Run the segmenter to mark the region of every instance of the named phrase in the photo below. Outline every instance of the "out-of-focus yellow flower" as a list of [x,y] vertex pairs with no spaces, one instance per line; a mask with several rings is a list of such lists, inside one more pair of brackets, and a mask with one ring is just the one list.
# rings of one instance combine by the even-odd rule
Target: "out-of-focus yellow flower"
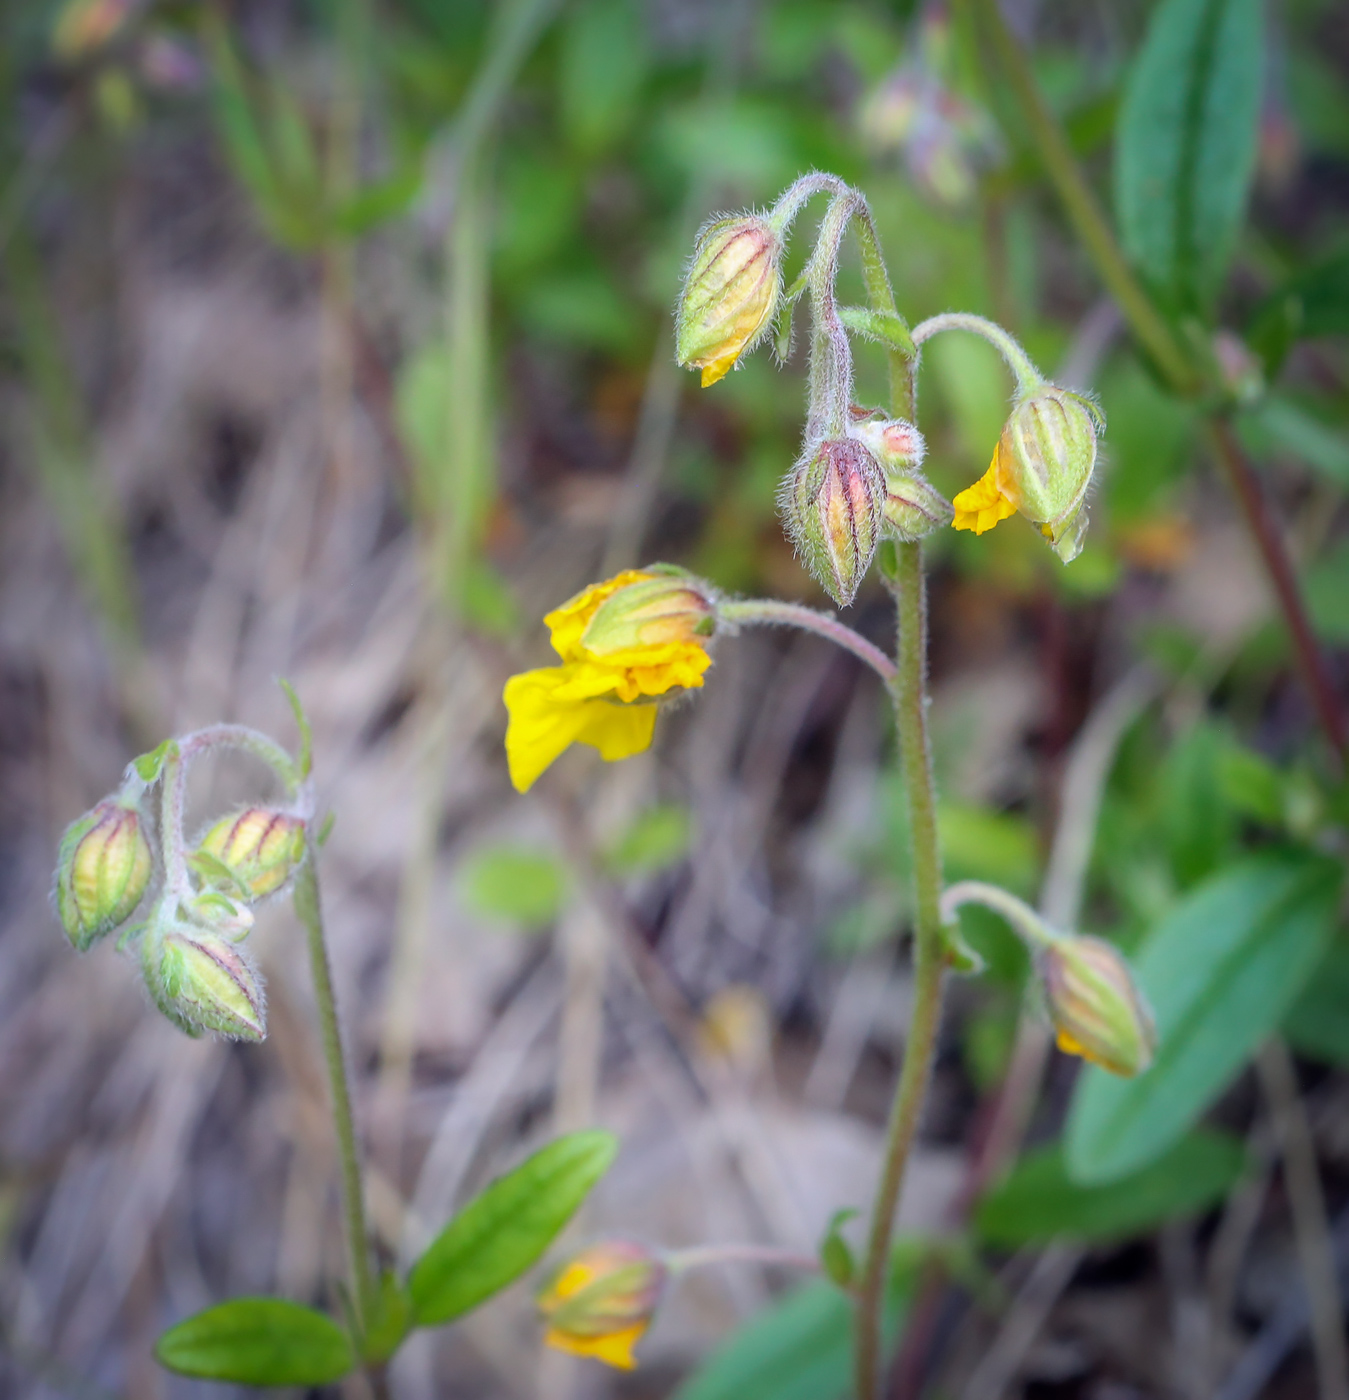
[[586,1249],[559,1268],[537,1297],[537,1305],[548,1323],[545,1344],[571,1354],[592,1358],[619,1369],[632,1370],[637,1365],[632,1349],[648,1328],[664,1287],[667,1270],[660,1258],[647,1247],[629,1240],[607,1240]]
[[503,694],[510,718],[505,741],[512,783],[524,793],[571,743],[584,743],[596,748],[607,762],[642,752],[652,743],[658,698],[675,690],[700,688],[711,659],[705,645],[715,628],[715,606],[707,586],[682,571],[654,565],[647,570],[630,570],[587,588],[544,618],[563,665],[528,671],[510,678]]

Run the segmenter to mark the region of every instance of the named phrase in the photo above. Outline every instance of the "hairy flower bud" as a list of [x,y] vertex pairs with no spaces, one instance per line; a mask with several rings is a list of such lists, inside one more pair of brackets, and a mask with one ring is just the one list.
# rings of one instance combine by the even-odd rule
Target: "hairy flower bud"
[[864,443],[880,463],[887,476],[909,477],[922,466],[926,453],[925,439],[916,426],[904,419],[886,418],[883,414],[854,407],[850,411],[852,420],[849,426],[849,433]]
[[681,569],[666,565],[651,565],[641,571],[651,576],[622,586],[603,601],[581,634],[580,645],[588,652],[598,656],[607,656],[637,648],[690,642],[713,635],[716,624],[716,606],[712,589],[703,581]]
[[252,929],[255,921],[253,913],[246,904],[218,890],[206,890],[192,899],[187,912],[192,921],[208,931],[232,942],[242,941]]
[[840,605],[850,605],[870,565],[880,535],[885,494],[884,473],[875,456],[863,442],[853,437],[827,438],[806,450],[783,487],[780,502],[791,538],[810,572]]
[[80,951],[86,951],[93,942],[126,922],[146,891],[152,872],[151,855],[138,811],[107,798],[67,828],[61,843],[56,874],[55,895],[58,915],[73,945]]
[[1153,1016],[1123,957],[1109,942],[1089,936],[1069,936],[1054,941],[1043,954],[1042,976],[1059,1047],[1068,1053],[1077,1054],[1115,1074],[1131,1078],[1149,1067],[1157,1043]]
[[222,863],[240,886],[254,900],[277,891],[286,883],[305,857],[305,828],[303,820],[295,815],[255,806],[242,809],[219,820],[202,837],[198,849]]
[[620,1369],[633,1369],[636,1363],[631,1350],[650,1324],[668,1276],[666,1266],[654,1252],[637,1242],[616,1239],[600,1242],[576,1254],[554,1272],[537,1296],[537,1305],[548,1325],[545,1342],[556,1349],[599,1360]]
[[699,235],[677,308],[676,333],[678,364],[702,370],[702,388],[715,384],[768,329],[776,312],[781,288],[781,239],[765,218],[757,215],[744,215],[712,221]]
[[1097,406],[1082,395],[1044,384],[1017,401],[999,439],[990,467],[983,479],[955,497],[955,528],[982,533],[1016,511],[1037,524],[1066,564],[1076,557],[1082,547],[1086,522],[1084,502],[1096,461],[1098,436],[1104,429],[1104,418]]
[[902,541],[914,542],[952,523],[954,512],[951,503],[932,486],[920,472],[907,476],[887,475],[887,495],[883,505],[883,515],[889,531]]
[[209,1030],[233,1038],[260,1042],[265,1036],[265,1006],[260,984],[250,963],[232,943],[201,928],[179,922],[171,922],[165,927],[151,930],[142,942],[142,972],[155,1005],[176,1025],[194,1038]]

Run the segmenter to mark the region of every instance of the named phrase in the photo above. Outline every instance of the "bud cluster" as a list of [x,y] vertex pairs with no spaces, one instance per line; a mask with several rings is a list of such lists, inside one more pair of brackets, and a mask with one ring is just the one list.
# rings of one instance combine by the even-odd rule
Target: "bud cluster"
[[[181,829],[185,756],[208,745],[198,736],[189,736],[131,764],[120,790],[71,824],[61,842],[53,894],[57,913],[73,946],[82,953],[109,933],[122,929],[119,947],[134,947],[151,1000],[172,1022],[194,1037],[208,1031],[241,1039],[260,1040],[265,1036],[265,1010],[260,978],[242,945],[255,924],[252,905],[286,887],[306,857],[306,822],[299,812],[252,804],[214,822],[191,850]],[[147,835],[147,811],[154,819],[163,853],[160,889],[142,923],[130,921],[149,893],[156,869]]]

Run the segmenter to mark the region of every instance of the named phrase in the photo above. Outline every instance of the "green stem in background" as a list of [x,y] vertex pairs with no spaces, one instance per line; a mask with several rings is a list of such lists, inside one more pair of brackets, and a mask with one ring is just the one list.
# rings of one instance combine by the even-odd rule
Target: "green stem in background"
[[712,1244],[674,1250],[665,1255],[664,1261],[671,1274],[680,1274],[692,1269],[720,1263],[746,1262],[818,1273],[821,1267],[820,1262],[816,1257],[776,1246],[732,1243],[723,1245]]
[[876,1400],[881,1372],[881,1317],[895,1213],[910,1152],[917,1130],[934,1059],[941,1018],[943,972],[945,963],[940,904],[942,871],[937,825],[935,786],[926,717],[926,598],[921,544],[897,543],[897,565],[894,581],[898,626],[897,673],[893,692],[910,823],[915,893],[913,1009],[901,1068],[887,1128],[882,1163],[857,1296],[856,1379],[858,1400]]
[[928,318],[912,329],[912,336],[915,346],[920,346],[926,340],[946,331],[961,330],[978,335],[994,346],[1002,356],[1016,378],[1018,394],[1031,393],[1045,383],[1044,377],[1014,337],[997,324],[977,315],[966,313],[945,313]]
[[[1134,334],[1178,395],[1193,396],[1204,386],[1202,377],[1131,269],[1076,160],[1065,133],[1043,97],[1027,55],[1004,21],[998,0],[960,0],[987,33],[1045,168],[1075,229]],[[1322,653],[1309,624],[1306,609],[1277,525],[1228,421],[1211,413],[1209,426],[1215,450],[1227,473],[1269,577],[1293,641],[1299,668],[1323,729],[1343,768],[1349,763],[1349,743],[1342,711]]]
[[1130,268],[1097,201],[1079,167],[1066,135],[1044,99],[1026,54],[1006,23],[997,0],[960,0],[974,9],[975,15],[989,37],[1047,174],[1056,188],[1068,216],[1134,334],[1178,393],[1194,393],[1202,382],[1164,320]]
[[734,624],[757,625],[786,625],[813,632],[830,640],[859,658],[874,670],[889,687],[896,678],[896,665],[878,648],[852,629],[828,614],[796,604],[771,600],[738,600],[718,605],[718,615],[721,620]]
[[363,1338],[375,1295],[364,1206],[362,1175],[349,1084],[323,924],[317,869],[318,848],[311,835],[307,840],[306,858],[297,875],[294,896],[296,912],[305,927],[329,1083],[338,1149],[351,1283],[351,1307],[357,1336]]

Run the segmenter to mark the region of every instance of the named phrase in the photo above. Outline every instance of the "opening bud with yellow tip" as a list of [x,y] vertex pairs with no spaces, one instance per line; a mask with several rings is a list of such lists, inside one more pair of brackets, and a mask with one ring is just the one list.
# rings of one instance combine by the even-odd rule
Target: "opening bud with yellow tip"
[[954,528],[982,534],[1015,512],[1037,524],[1065,564],[1080,554],[1086,529],[1085,499],[1096,463],[1098,438],[1106,424],[1100,409],[1087,397],[1042,383],[1019,396],[1006,423],[985,476],[954,498]]
[[699,234],[677,307],[676,324],[677,363],[702,370],[702,388],[715,384],[768,330],[777,311],[781,290],[782,239],[767,218],[754,213],[714,220]]
[[67,828],[61,843],[56,874],[55,901],[61,922],[75,949],[85,951],[97,940],[127,921],[144,895],[152,874],[152,858],[138,811],[113,799],[106,799]]
[[596,1243],[568,1259],[554,1271],[537,1295],[537,1306],[547,1324],[544,1343],[561,1351],[595,1359],[619,1369],[632,1370],[637,1365],[632,1348],[647,1330],[663,1293],[668,1275],[667,1266],[656,1252],[639,1243],[621,1238]]
[[242,809],[217,821],[200,840],[198,850],[220,862],[228,871],[240,889],[252,899],[260,899],[278,890],[288,881],[305,856],[305,826],[303,820],[295,815],[260,806]]
[[238,1039],[258,1042],[265,1038],[265,1005],[260,983],[250,963],[230,941],[204,929],[179,922],[171,922],[165,927],[149,929],[141,945],[142,970],[150,995],[160,1010],[181,1029],[195,1038],[208,1031]]
[[1082,1057],[1116,1075],[1132,1077],[1149,1068],[1158,1042],[1153,1016],[1124,958],[1112,944],[1092,936],[1076,935],[1056,939],[1043,950],[1041,968],[1049,1011],[1061,1050]]
[[675,566],[655,564],[641,571],[649,576],[630,583],[608,596],[590,619],[580,637],[580,645],[594,655],[604,657],[638,648],[690,642],[713,636],[716,626],[716,603],[712,588],[699,578]]
[[866,444],[854,437],[829,437],[807,448],[785,483],[779,500],[790,536],[809,571],[841,607],[851,603],[870,566],[881,532],[886,489],[883,468]]

